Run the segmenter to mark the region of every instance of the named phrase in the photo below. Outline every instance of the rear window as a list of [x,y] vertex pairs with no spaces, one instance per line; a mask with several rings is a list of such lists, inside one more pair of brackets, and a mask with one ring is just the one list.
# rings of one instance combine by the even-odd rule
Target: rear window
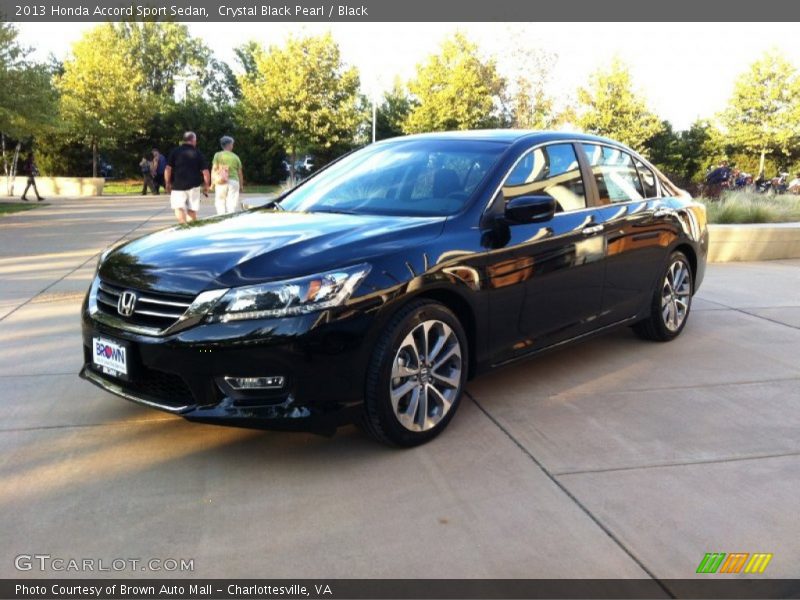
[[676,186],[663,175],[659,174],[659,181],[661,188],[663,196],[680,196],[681,192],[677,186]]
[[658,192],[655,173],[641,161],[637,159],[635,159],[636,166],[639,173],[644,191],[644,198],[654,198],[658,196]]
[[585,153],[597,185],[600,204],[606,204],[640,200],[644,197],[644,190],[632,157],[628,153],[616,148],[592,144],[582,144]]

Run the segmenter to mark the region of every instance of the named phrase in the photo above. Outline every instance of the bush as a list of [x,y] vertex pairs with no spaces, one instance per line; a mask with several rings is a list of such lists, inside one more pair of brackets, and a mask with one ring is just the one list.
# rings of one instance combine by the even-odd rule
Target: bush
[[701,198],[697,199],[707,207],[708,222],[720,224],[800,222],[800,195],[769,195],[741,192],[732,192],[723,195],[720,199]]

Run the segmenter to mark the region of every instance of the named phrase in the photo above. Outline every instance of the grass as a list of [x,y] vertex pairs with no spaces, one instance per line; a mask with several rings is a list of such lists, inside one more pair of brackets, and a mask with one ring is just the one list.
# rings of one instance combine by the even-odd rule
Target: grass
[[34,200],[30,202],[0,202],[0,215],[10,214],[29,210],[48,205],[47,203],[41,203]]
[[769,223],[800,222],[800,195],[789,195],[769,196],[760,194],[740,192],[734,192],[724,195],[718,200],[706,198],[698,198],[706,205],[709,222],[719,224]]
[[[130,179],[130,180],[107,181],[104,186],[103,191],[103,196],[126,195],[140,195],[143,184],[141,180]],[[257,193],[263,194],[277,192],[281,187],[277,185],[252,185],[246,183],[245,190],[246,194]],[[162,194],[164,193],[162,188]]]

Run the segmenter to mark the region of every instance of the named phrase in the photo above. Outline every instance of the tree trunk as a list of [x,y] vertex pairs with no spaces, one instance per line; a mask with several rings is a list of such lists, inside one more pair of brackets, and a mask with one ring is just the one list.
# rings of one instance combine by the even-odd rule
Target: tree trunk
[[765,167],[765,159],[766,151],[762,149],[760,156],[759,175],[764,177],[765,173],[764,174]]
[[377,99],[373,95],[372,106],[372,143],[374,144],[376,141],[377,116]]
[[97,164],[98,160],[97,151],[97,141],[93,137],[92,142],[92,174],[93,178],[97,178]]
[[6,188],[6,195],[11,196],[12,192],[10,180],[9,175],[9,167],[7,158],[6,153],[6,140],[4,132],[0,132],[0,143],[2,151],[3,170],[5,178]]
[[13,191],[13,187],[16,175],[19,156],[21,148],[21,142],[18,142],[15,148],[10,173],[10,187]]
[[290,153],[290,187],[294,187],[296,184],[296,150],[292,149]]

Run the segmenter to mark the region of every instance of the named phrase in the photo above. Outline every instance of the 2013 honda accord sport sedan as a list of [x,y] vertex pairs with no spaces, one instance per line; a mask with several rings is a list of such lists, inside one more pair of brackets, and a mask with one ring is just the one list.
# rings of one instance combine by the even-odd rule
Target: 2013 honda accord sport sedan
[[446,427],[457,411],[467,379],[485,370],[621,325],[630,325],[645,338],[666,342],[679,335],[687,323],[693,295],[703,279],[708,245],[705,211],[638,154],[611,140],[586,135],[505,130],[430,134],[386,140],[345,156],[263,208],[166,229],[104,252],[83,307],[84,378],[121,397],[198,421],[242,426],[331,432],[342,423],[359,422],[379,441],[412,446],[431,439]]

